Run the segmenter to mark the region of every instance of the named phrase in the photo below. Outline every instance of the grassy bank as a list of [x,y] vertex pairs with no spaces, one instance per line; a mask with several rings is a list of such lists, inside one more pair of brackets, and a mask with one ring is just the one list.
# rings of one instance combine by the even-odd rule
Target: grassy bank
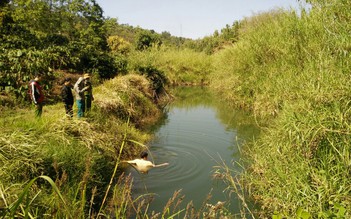
[[[139,145],[147,142],[151,136],[144,132],[140,128],[157,120],[161,112],[153,102],[152,91],[148,80],[135,74],[113,79],[94,89],[95,97],[92,110],[84,119],[66,119],[64,113],[64,108],[61,103],[54,105],[44,106],[44,111],[41,119],[34,118],[34,112],[30,109],[3,109],[1,118],[0,147],[0,216],[9,217],[22,217],[27,216],[43,218],[85,218],[96,214],[101,207],[100,213],[107,214],[109,209],[103,200],[113,173],[121,160],[136,156],[141,151],[146,149]],[[124,187],[129,188],[124,182],[112,188],[109,191],[124,191]],[[55,183],[53,187],[43,177],[35,178],[39,176],[49,176]],[[126,206],[120,216],[125,217],[129,214],[130,206]],[[25,187],[32,179],[36,179],[32,186],[27,189]],[[62,197],[52,189],[57,188]]]
[[194,85],[209,84],[209,76],[212,68],[210,56],[209,56],[204,53],[195,52],[189,49],[180,49],[169,47],[162,47],[160,48],[153,48],[142,52],[138,51],[133,52],[129,57],[129,64],[132,71],[137,67],[134,66],[155,67],[161,71],[165,74],[172,85]]
[[327,3],[319,1],[312,1],[313,8],[308,12],[295,13],[278,10],[260,14],[245,20],[242,24],[239,35],[239,42],[214,55],[215,70],[211,78],[213,82],[211,86],[228,101],[237,106],[251,110],[258,117],[264,119],[264,131],[256,142],[246,147],[245,174],[239,181],[239,185],[246,189],[259,208],[257,214],[259,218],[271,217],[282,218],[316,217],[325,218],[349,218],[351,213],[351,186],[348,182],[351,176],[350,111],[350,50],[351,40],[349,33],[351,13],[350,6],[346,1],[332,1]]

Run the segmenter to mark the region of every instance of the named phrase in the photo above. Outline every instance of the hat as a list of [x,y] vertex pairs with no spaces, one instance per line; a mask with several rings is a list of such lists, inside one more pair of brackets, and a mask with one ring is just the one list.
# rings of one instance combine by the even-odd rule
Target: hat
[[84,80],[85,79],[90,78],[90,75],[86,73],[86,74],[83,75]]

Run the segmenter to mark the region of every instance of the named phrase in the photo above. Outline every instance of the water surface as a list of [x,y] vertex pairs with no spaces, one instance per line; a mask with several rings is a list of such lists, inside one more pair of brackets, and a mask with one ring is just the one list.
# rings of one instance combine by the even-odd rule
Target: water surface
[[196,210],[200,208],[210,191],[212,196],[209,202],[214,204],[218,201],[227,201],[227,206],[233,212],[238,212],[239,208],[236,197],[225,192],[226,185],[220,181],[213,179],[214,167],[223,161],[232,168],[231,162],[237,161],[240,157],[238,147],[246,141],[251,140],[254,136],[258,134],[258,130],[250,116],[243,112],[234,110],[230,107],[211,94],[207,89],[198,87],[194,88],[185,87],[175,90],[176,100],[167,107],[166,112],[166,116],[154,130],[155,138],[150,144],[150,154],[149,159],[153,161],[157,164],[161,163],[168,162],[169,166],[157,168],[150,170],[148,174],[140,174],[132,168],[128,168],[127,172],[132,174],[134,181],[133,194],[136,196],[147,193],[155,193],[154,199],[149,209],[149,213],[153,210],[160,212],[176,190],[182,189],[181,194],[185,195],[182,206],[183,208],[192,200]]

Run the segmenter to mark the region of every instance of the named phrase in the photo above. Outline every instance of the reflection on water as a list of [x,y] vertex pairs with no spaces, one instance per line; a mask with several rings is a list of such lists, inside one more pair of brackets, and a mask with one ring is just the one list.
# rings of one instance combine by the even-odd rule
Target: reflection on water
[[210,202],[214,204],[218,201],[230,201],[230,208],[234,211],[238,211],[238,204],[234,197],[230,197],[226,192],[223,192],[226,186],[216,180],[212,180],[213,166],[217,165],[223,160],[230,166],[230,162],[239,159],[238,147],[243,141],[252,139],[253,136],[258,134],[258,129],[254,126],[251,118],[246,114],[242,112],[234,110],[219,101],[206,89],[197,87],[198,88],[178,88],[175,92],[177,100],[167,108],[167,115],[164,121],[159,126],[154,128],[155,139],[150,144],[151,158],[156,164],[160,163],[169,162],[169,166],[152,169],[147,175],[142,175],[136,172],[133,168],[129,168],[127,172],[132,174],[134,178],[133,194],[136,196],[147,193],[155,193],[155,199],[151,204],[149,212],[153,210],[160,212],[176,190],[182,189],[182,193],[185,197],[183,204],[183,208],[192,200],[196,209],[200,208],[210,191],[212,195]]

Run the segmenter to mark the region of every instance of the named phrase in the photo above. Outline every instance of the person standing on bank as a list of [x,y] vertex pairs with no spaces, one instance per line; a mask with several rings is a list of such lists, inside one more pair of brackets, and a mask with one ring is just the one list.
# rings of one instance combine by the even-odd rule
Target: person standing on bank
[[66,114],[67,117],[72,118],[73,116],[73,108],[74,100],[72,92],[71,78],[67,77],[69,78],[65,78],[64,83],[64,84],[61,90],[61,94],[62,100],[65,106],[65,110]]
[[87,89],[84,93],[85,97],[85,112],[89,112],[91,108],[91,104],[94,99],[92,92],[92,85],[90,80],[90,76],[89,74],[85,74],[84,77],[85,78],[84,83],[84,87],[87,87]]
[[77,106],[78,108],[78,113],[77,111],[78,118],[82,117],[84,116],[85,106],[85,97],[84,93],[88,88],[84,86],[85,81],[86,77],[86,75],[82,76],[84,77],[79,77],[79,78],[75,84],[74,87],[75,94]]
[[44,97],[43,91],[41,86],[40,85],[41,77],[40,75],[36,75],[33,81],[32,79],[29,84],[29,93],[32,101],[35,106],[35,115],[37,118],[41,117],[42,113]]

